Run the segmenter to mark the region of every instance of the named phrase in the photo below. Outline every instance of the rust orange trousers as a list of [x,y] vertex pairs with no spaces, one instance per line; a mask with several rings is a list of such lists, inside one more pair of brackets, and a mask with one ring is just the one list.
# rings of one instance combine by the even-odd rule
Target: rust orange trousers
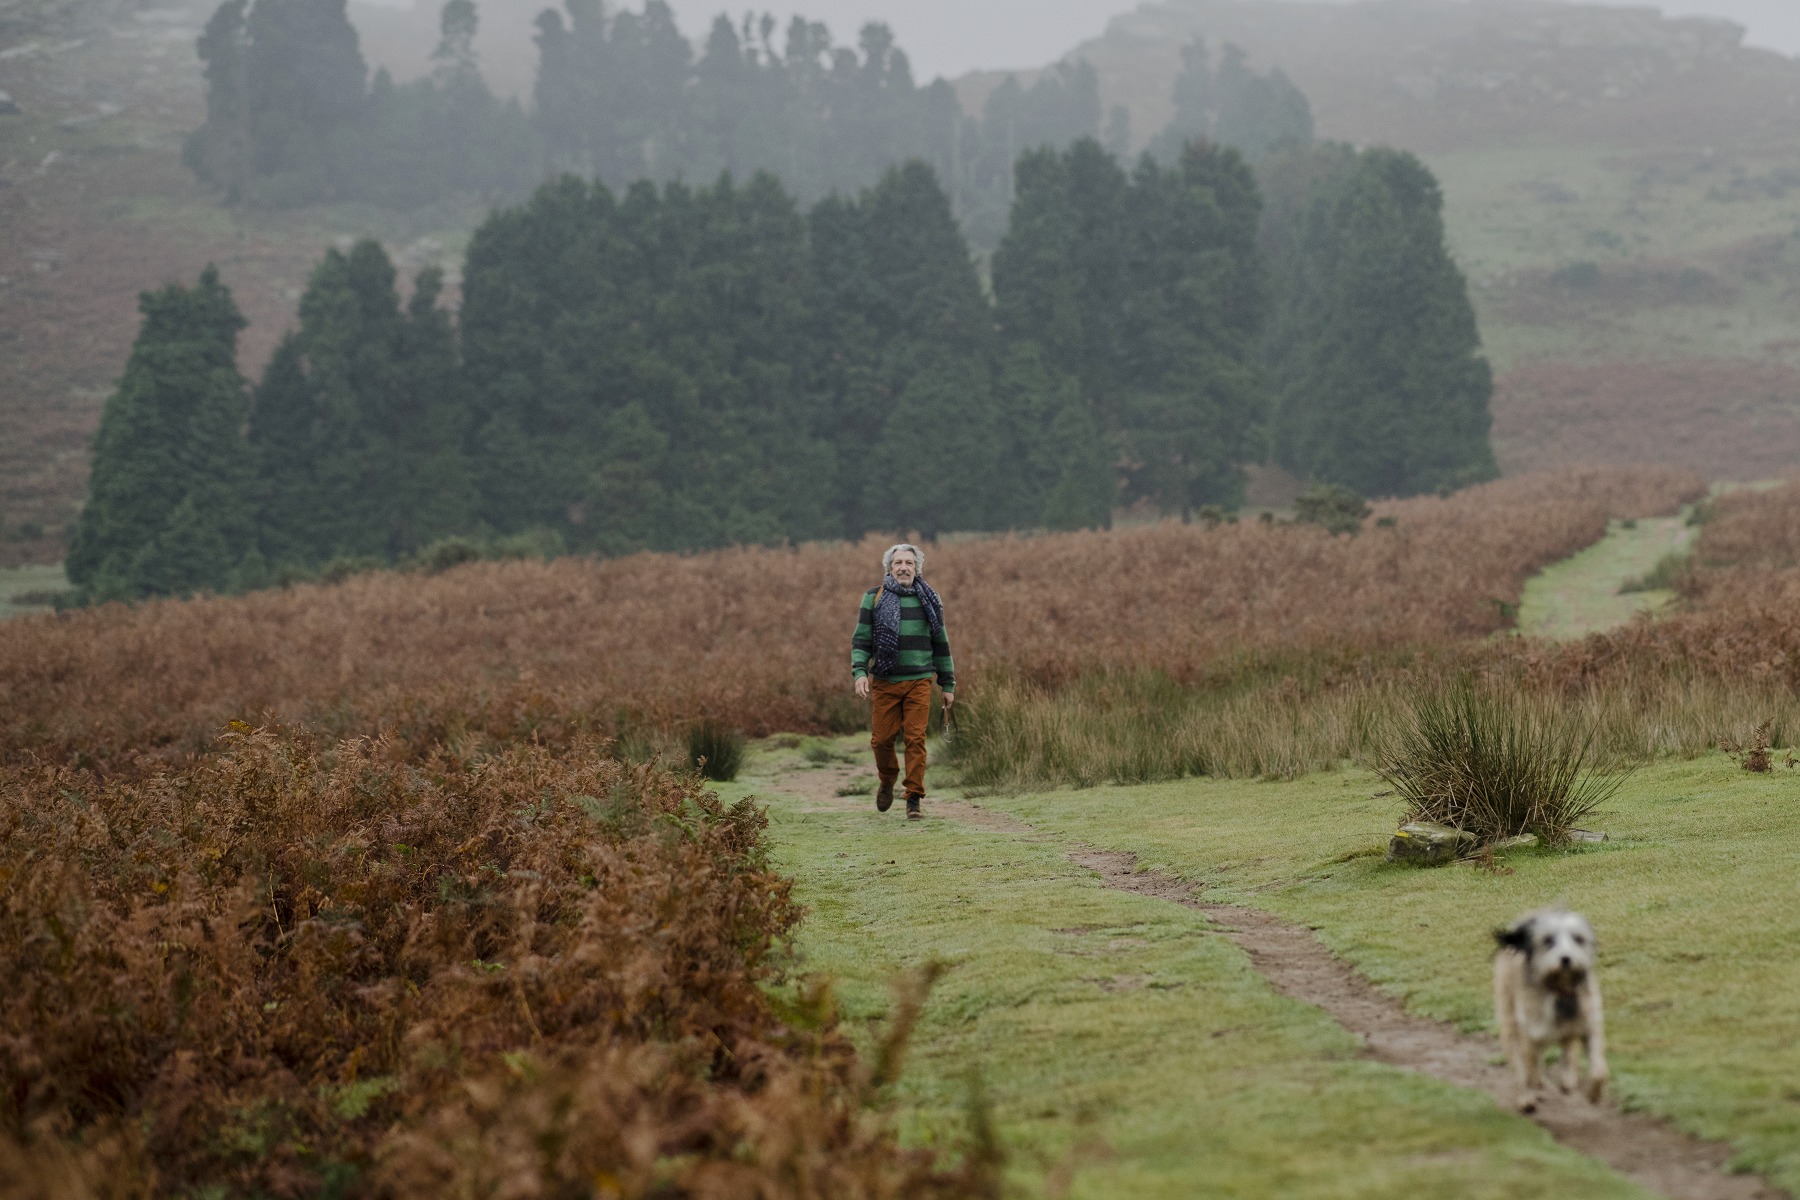
[[872,728],[871,741],[878,773],[882,782],[893,782],[901,773],[894,745],[897,738],[903,740],[905,748],[905,793],[923,795],[926,766],[926,740],[932,681],[928,679],[890,682],[871,678]]

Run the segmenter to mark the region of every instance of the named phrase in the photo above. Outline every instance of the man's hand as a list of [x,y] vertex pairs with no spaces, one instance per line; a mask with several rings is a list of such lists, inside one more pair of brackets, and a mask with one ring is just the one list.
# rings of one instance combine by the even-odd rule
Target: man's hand
[[947,691],[942,693],[943,707],[947,710],[954,706],[955,699],[954,692]]
[[868,699],[870,692],[870,685],[868,676],[864,675],[856,678],[854,682],[854,691],[856,696],[860,699]]

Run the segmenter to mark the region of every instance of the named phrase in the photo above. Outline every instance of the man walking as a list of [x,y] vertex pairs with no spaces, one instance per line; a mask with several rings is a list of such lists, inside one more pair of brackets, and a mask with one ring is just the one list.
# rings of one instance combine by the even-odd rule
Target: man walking
[[912,544],[902,543],[892,547],[883,555],[884,583],[863,595],[852,643],[851,664],[856,696],[872,700],[872,743],[879,780],[876,805],[882,813],[890,809],[900,769],[893,744],[898,736],[904,740],[906,810],[908,819],[921,819],[926,761],[926,738],[931,682],[934,675],[942,689],[946,715],[954,704],[953,662],[946,635],[941,600],[923,577],[924,555]]

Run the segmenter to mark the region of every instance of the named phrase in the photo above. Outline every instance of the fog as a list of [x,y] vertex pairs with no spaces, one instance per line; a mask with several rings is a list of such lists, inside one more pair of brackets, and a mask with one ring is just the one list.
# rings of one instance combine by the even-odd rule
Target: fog
[[[954,77],[970,70],[1039,67],[1060,57],[1079,42],[1102,33],[1109,18],[1134,7],[1130,0],[807,0],[801,4],[726,5],[717,0],[671,0],[683,28],[698,33],[724,8],[738,14],[750,6],[771,11],[784,22],[794,11],[827,23],[840,40],[852,40],[856,29],[869,20],[883,20],[894,28],[900,45],[908,51],[920,79],[940,75]],[[1748,43],[1800,55],[1800,3],[1795,0],[1672,0],[1659,6],[1670,15],[1708,15],[1726,17],[1748,27]],[[1600,0],[1621,7],[1648,7],[1640,0]]]

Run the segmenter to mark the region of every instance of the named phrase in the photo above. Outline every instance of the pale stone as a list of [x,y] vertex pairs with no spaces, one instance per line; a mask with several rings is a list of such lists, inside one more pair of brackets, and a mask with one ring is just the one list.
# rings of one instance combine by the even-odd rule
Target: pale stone
[[1479,839],[1471,832],[1433,823],[1415,822],[1401,826],[1389,841],[1387,861],[1430,866],[1442,865],[1454,861],[1475,848]]

